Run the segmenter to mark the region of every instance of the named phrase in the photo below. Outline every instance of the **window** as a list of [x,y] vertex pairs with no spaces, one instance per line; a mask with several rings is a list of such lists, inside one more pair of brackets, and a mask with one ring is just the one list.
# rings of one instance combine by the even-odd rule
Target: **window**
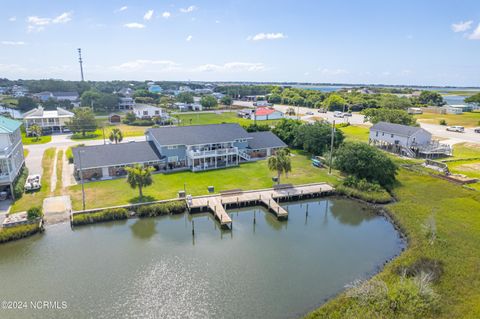
[[391,134],[391,138],[394,138],[394,134]]
[[155,113],[155,115],[160,115],[160,111],[158,110],[156,110]]
[[384,132],[382,132],[382,136],[386,135],[384,133]]
[[143,115],[148,115],[148,111],[143,111]]
[[170,156],[172,157],[168,157],[168,162],[178,162],[178,156]]
[[377,138],[379,134],[378,133],[380,132],[376,131],[376,136]]
[[176,145],[171,146],[173,145],[167,147],[167,149],[171,150],[176,149],[179,147]]

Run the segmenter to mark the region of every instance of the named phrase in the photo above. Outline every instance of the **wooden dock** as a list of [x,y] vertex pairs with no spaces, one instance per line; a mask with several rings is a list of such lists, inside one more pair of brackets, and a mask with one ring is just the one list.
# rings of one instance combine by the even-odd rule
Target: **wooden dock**
[[233,192],[226,192],[222,194],[195,197],[187,199],[187,206],[190,213],[206,211],[210,211],[219,222],[222,227],[230,228],[232,223],[231,217],[227,214],[226,209],[246,206],[261,205],[265,207],[280,220],[288,219],[288,212],[278,204],[283,201],[290,201],[327,195],[333,193],[334,188],[326,183],[316,183],[296,186],[290,185],[282,185],[276,188],[250,191],[245,191],[237,190]]

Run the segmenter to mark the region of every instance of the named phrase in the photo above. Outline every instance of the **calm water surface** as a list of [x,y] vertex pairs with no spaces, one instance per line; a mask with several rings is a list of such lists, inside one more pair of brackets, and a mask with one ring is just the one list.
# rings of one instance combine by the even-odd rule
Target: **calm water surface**
[[145,219],[135,219],[76,228],[73,233],[66,224],[51,227],[42,235],[0,246],[0,299],[27,301],[36,300],[67,301],[67,310],[0,310],[1,318],[296,318],[314,309],[353,280],[369,276],[387,259],[399,253],[404,244],[399,235],[385,218],[378,216],[361,204],[343,199],[331,199],[286,204],[290,213],[288,221],[281,222],[259,207],[230,211],[233,221],[233,232],[221,232],[209,214],[194,215],[195,237],[191,231],[192,216],[184,215]]

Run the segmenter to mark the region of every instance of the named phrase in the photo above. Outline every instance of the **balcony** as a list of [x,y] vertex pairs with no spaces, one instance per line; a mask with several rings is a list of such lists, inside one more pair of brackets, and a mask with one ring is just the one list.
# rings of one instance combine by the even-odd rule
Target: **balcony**
[[231,148],[223,148],[215,150],[200,151],[198,150],[191,150],[187,152],[188,157],[192,158],[193,159],[197,158],[212,157],[218,156],[233,155],[238,155],[238,149],[237,147],[233,147]]

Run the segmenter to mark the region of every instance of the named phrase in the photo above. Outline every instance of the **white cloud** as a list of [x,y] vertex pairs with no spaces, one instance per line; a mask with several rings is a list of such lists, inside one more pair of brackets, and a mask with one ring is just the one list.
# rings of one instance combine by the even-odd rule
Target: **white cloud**
[[166,60],[155,60],[141,59],[137,59],[137,60],[126,62],[116,66],[113,66],[112,69],[120,71],[128,71],[126,72],[135,71],[142,71],[140,70],[147,71],[156,72],[167,71],[171,71],[179,69],[178,64],[172,61]]
[[63,24],[68,22],[72,20],[72,17],[73,13],[71,12],[65,12],[54,18],[44,18],[36,16],[31,16],[27,17],[27,24],[28,22],[27,31],[30,32],[39,32],[44,30],[47,25],[56,24]]
[[466,31],[470,29],[473,23],[472,19],[468,21],[462,21],[457,23],[453,23],[451,26],[452,31],[455,32],[462,32]]
[[190,6],[186,8],[182,8],[181,7],[180,12],[184,13],[188,13],[192,12],[197,9],[197,7],[193,5]]
[[340,75],[344,75],[349,73],[347,70],[339,68],[335,69],[324,68],[320,68],[319,71],[322,73],[320,74],[333,76]]
[[468,37],[469,39],[474,40],[480,40],[480,22],[477,27]]
[[215,23],[218,24],[221,22],[219,20],[215,20]]
[[145,14],[143,18],[148,21],[152,19],[154,12],[154,10],[148,10]]
[[168,19],[170,16],[171,18],[171,13],[167,11],[166,11],[162,13],[162,17]]
[[124,24],[124,27],[132,29],[141,29],[145,28],[145,25],[144,25],[140,23],[132,22],[133,23],[128,23]]
[[66,23],[72,20],[72,12],[65,12],[60,15],[56,17],[51,22],[55,24]]
[[186,39],[187,42],[190,42],[192,40],[193,36],[192,35],[188,35]]
[[15,22],[17,20],[16,16],[13,16],[9,18],[8,21],[13,22]]
[[265,65],[262,63],[235,62],[230,62],[222,65],[212,64],[207,64],[201,65],[193,69],[193,71],[200,72],[246,72],[244,71],[251,72],[256,72],[265,70]]
[[117,10],[120,12],[124,11],[128,9],[128,6],[123,6]]
[[25,45],[26,43],[22,41],[2,41],[1,44],[6,45],[18,46]]
[[247,39],[248,40],[258,41],[267,40],[274,40],[286,38],[286,36],[282,33],[259,33],[251,37],[250,35]]

